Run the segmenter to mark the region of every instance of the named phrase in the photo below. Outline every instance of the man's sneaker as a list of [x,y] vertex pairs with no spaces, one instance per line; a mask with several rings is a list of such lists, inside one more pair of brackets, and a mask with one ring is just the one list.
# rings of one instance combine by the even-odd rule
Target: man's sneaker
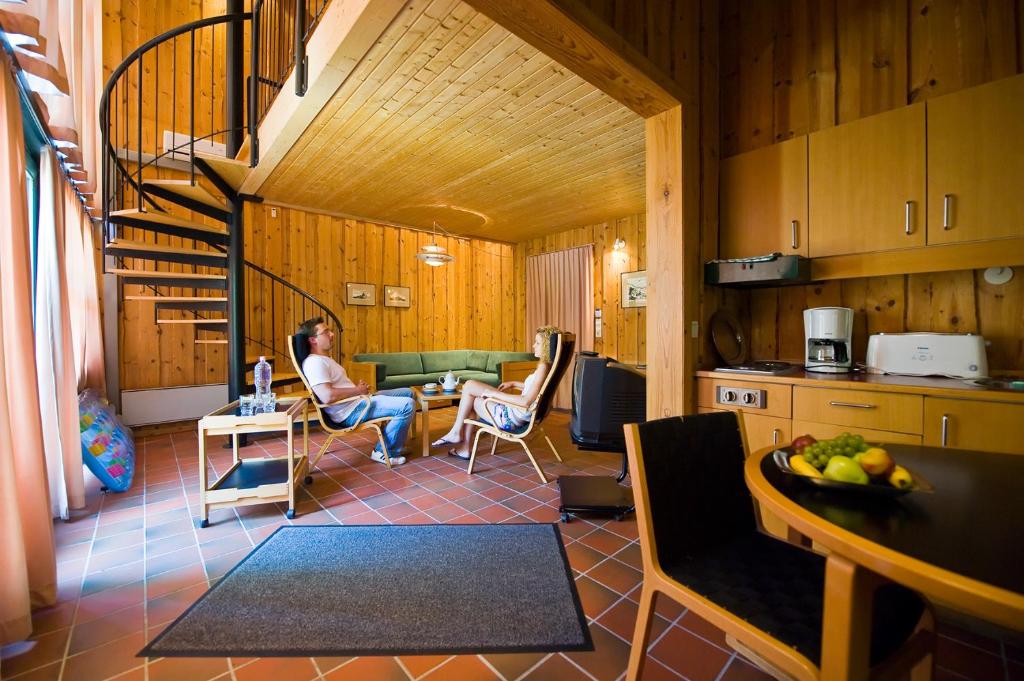
[[[386,460],[383,451],[374,450],[371,456],[371,459],[379,463],[386,464]],[[406,462],[406,458],[403,456],[391,456],[390,461],[392,466],[402,465]]]

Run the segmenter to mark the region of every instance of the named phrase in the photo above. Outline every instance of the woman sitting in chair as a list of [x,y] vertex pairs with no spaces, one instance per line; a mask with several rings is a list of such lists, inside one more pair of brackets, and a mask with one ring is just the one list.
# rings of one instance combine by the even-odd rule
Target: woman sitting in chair
[[[551,366],[550,358],[552,337],[560,330],[552,326],[544,326],[537,330],[532,351],[540,360],[535,370],[523,382],[515,381],[503,382],[496,389],[478,380],[468,380],[463,386],[456,418],[449,432],[434,442],[431,446],[455,445],[447,454],[466,460],[470,458],[470,440],[472,426],[465,421],[474,412],[484,421],[497,425],[500,429],[511,432],[523,426],[530,419],[527,410],[539,394]],[[494,397],[520,405],[522,409],[513,408],[504,404],[494,404],[488,409],[482,400],[487,397]],[[518,395],[508,393],[512,389],[521,391]]]

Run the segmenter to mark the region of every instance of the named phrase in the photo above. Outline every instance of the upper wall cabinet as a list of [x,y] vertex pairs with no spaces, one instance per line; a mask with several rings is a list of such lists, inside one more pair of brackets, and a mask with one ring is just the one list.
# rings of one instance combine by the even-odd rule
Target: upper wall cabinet
[[807,137],[802,136],[726,159],[721,162],[720,258],[740,258],[776,252],[807,256]]
[[932,99],[928,103],[928,244],[939,244],[1024,235],[1024,91],[1024,74]]
[[816,257],[887,250],[925,245],[925,108],[923,104],[915,104],[814,133],[809,136],[809,255]]

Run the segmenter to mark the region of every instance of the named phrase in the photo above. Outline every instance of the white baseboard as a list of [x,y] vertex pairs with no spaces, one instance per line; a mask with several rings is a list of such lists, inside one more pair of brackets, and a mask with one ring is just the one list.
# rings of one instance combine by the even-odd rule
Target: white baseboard
[[124,422],[129,426],[165,423],[200,418],[228,403],[228,384],[210,384],[206,385],[185,386],[142,390],[131,390],[121,391],[121,411]]

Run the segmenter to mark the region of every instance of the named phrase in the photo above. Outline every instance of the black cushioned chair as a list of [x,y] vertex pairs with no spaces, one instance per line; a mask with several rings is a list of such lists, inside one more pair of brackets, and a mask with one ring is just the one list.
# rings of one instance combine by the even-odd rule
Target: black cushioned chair
[[[309,343],[307,334],[298,333],[289,337],[288,345],[291,359],[297,373],[301,378],[311,403],[316,410],[322,427],[329,436],[309,465],[309,471],[318,463],[334,439],[344,434],[370,429],[376,433],[381,449],[384,453],[386,465],[391,469],[391,457],[381,428],[389,421],[391,417],[384,417],[368,420],[363,420],[371,405],[370,395],[360,395],[325,404],[320,402],[304,374],[302,364],[309,354]],[[324,407],[337,405],[357,402],[356,410],[362,410],[359,417],[353,426],[346,427],[335,421],[325,412]]]
[[[536,399],[525,409],[529,416],[527,422],[515,431],[506,431],[490,423],[476,419],[467,419],[466,423],[472,424],[477,427],[467,472],[471,474],[475,463],[480,438],[485,432],[495,437],[490,451],[494,454],[499,439],[520,443],[543,483],[548,481],[540,465],[528,445],[526,441],[534,432],[539,432],[547,442],[558,461],[562,460],[557,450],[544,430],[541,423],[551,410],[554,394],[574,355],[575,335],[566,331],[552,335],[549,360],[551,365]],[[494,397],[486,397],[482,402],[495,423],[492,408],[497,405],[504,404],[519,409],[524,409],[520,406]]]
[[[776,678],[821,679],[825,556],[759,532],[753,500],[744,482],[745,447],[740,414],[724,412],[693,416],[667,418],[625,426],[631,478],[635,496],[644,578],[627,679],[639,678],[647,651],[655,594],[663,593],[726,632],[729,644]],[[919,595],[897,584],[884,584],[875,591],[870,657],[872,678],[895,678],[913,668],[913,679],[929,678],[934,632],[932,612]]]

